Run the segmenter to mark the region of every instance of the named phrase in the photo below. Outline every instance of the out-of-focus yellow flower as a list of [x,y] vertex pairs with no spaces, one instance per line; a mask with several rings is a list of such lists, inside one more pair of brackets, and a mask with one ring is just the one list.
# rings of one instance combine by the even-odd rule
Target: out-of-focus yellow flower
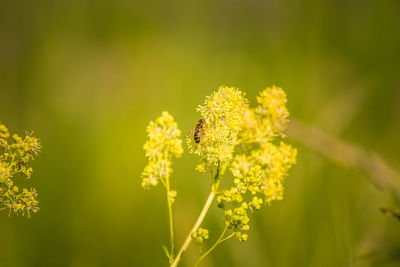
[[274,86],[267,88],[261,92],[257,99],[259,105],[256,109],[256,113],[263,117],[265,124],[270,124],[273,132],[279,132],[285,129],[288,122],[289,113],[286,106],[287,100],[286,94],[281,88]]
[[242,112],[243,119],[242,122],[242,130],[240,134],[240,143],[250,143],[254,142],[261,143],[269,142],[277,136],[282,135],[282,131],[286,128],[288,121],[289,113],[286,106],[287,101],[285,92],[279,87],[274,86],[272,87],[268,87],[260,93],[257,97],[258,106],[255,108],[246,107]]
[[7,128],[2,124],[0,124],[0,203],[11,213],[26,215],[29,217],[31,212],[35,213],[39,210],[36,190],[33,188],[29,189],[23,188],[21,193],[13,179],[17,175],[22,175],[29,179],[33,171],[27,164],[33,159],[35,155],[39,153],[41,148],[40,141],[31,135],[27,135],[23,138],[15,134],[10,137],[10,134]]
[[[181,132],[173,118],[168,112],[164,111],[161,116],[154,121],[150,122],[147,128],[148,140],[144,145],[144,149],[149,161],[142,174],[142,186],[147,189],[158,184],[159,180],[164,184],[172,172],[172,157],[180,157],[183,152],[181,134]],[[170,196],[174,200],[176,193]]]

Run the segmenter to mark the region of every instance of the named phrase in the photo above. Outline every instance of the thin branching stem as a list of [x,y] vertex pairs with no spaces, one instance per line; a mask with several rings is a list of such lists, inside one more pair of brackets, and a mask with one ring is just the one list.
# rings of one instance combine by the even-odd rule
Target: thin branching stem
[[196,222],[191,230],[187,236],[187,237],[184,243],[173,262],[172,261],[171,267],[176,267],[181,259],[182,254],[189,246],[192,240],[192,233],[196,232],[200,226],[204,219],[214,199],[218,189],[220,182],[220,167],[218,163],[218,166],[213,185],[212,186],[211,191],[203,208]]
[[227,240],[233,236],[234,234],[233,232],[231,235],[224,237],[226,232],[228,228],[228,224],[227,226],[226,224],[221,234],[215,243],[211,246],[209,250],[202,254],[196,262],[194,266],[194,267],[198,266],[199,263],[211,252],[221,243]]

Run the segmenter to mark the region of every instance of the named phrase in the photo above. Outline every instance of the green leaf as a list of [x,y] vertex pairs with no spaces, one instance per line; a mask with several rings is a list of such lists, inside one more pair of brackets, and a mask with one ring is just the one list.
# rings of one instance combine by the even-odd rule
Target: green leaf
[[171,260],[171,255],[169,253],[167,246],[163,245],[162,244],[163,251],[164,249],[165,254],[169,260],[170,258]]

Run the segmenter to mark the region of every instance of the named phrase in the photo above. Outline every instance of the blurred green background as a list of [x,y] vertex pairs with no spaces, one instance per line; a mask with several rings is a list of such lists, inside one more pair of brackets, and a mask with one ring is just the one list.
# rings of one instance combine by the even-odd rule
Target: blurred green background
[[[31,218],[8,216],[6,210],[0,213],[0,266],[167,266],[161,245],[168,243],[168,231],[166,201],[161,187],[148,191],[142,190],[140,175],[146,163],[142,146],[146,139],[145,126],[166,109],[174,116],[184,134],[189,133],[199,117],[194,108],[221,84],[240,87],[254,104],[257,93],[269,85],[279,85],[287,91],[292,118],[304,122],[367,151],[376,151],[394,170],[399,170],[400,130],[400,2],[396,0],[330,1],[255,1],[161,1],[157,0],[141,1],[17,1],[0,2],[0,120],[12,131],[20,134],[32,130],[43,142],[43,153],[33,162],[34,172],[31,180],[18,182],[38,189],[41,210]],[[400,266],[400,222],[378,212],[381,207],[399,207],[389,196],[369,183],[365,172],[333,162],[301,142],[288,138],[299,150],[298,161],[287,180],[284,198],[252,217],[249,239],[245,244],[231,239],[208,257],[202,266]],[[175,206],[177,245],[181,245],[206,199],[210,185],[209,177],[193,170],[198,159],[186,152],[174,165],[173,186],[179,191]],[[214,206],[204,223],[215,237],[223,225],[222,212]],[[182,266],[192,266],[198,254],[194,245],[184,256]]]

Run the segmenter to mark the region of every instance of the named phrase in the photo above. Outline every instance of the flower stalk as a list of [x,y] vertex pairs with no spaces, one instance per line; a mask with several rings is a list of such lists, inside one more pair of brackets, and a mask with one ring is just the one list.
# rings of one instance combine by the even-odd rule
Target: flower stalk
[[175,252],[174,241],[174,231],[173,222],[172,203],[171,194],[170,186],[169,177],[167,177],[166,182],[167,204],[168,203],[169,222],[170,236],[170,253],[169,251],[170,257],[170,262],[173,260]]
[[193,227],[187,236],[184,243],[178,253],[175,259],[171,265],[171,267],[176,267],[178,264],[181,258],[182,254],[189,246],[192,240],[192,234],[198,230],[204,219],[214,199],[219,187],[220,183],[220,172],[218,167],[214,180],[215,182],[212,186],[211,191],[203,208],[198,218]]

